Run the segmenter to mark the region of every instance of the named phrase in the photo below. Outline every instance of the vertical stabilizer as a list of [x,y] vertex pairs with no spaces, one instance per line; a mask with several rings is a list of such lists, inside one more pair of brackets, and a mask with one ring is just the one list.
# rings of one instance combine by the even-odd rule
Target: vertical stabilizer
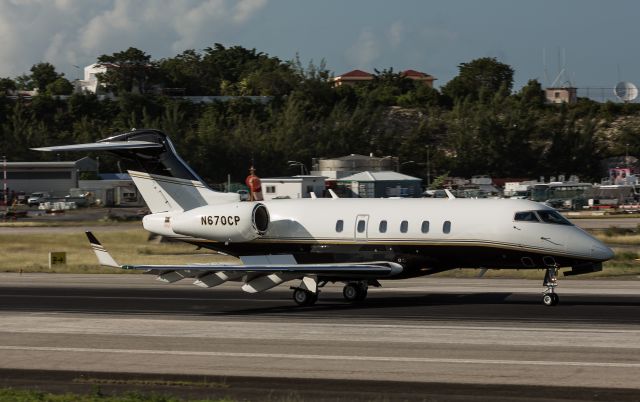
[[210,189],[199,181],[150,174],[142,172],[133,171],[129,171],[130,175],[149,208],[152,213],[175,211],[185,211],[202,206],[220,204],[239,201],[239,195],[235,193],[226,193],[216,192]]

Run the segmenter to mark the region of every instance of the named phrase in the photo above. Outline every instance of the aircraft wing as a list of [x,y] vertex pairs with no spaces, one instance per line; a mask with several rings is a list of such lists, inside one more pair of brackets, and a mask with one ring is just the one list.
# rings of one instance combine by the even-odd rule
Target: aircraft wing
[[161,275],[170,272],[184,273],[190,276],[198,276],[214,272],[266,275],[274,273],[325,276],[340,278],[382,278],[396,275],[402,272],[402,266],[394,262],[386,261],[378,261],[362,263],[336,263],[316,264],[274,263],[248,264],[190,264],[178,265],[174,264],[162,265],[119,265],[91,232],[87,231],[86,234],[101,265],[132,270],[142,270],[154,274]]
[[390,276],[402,272],[402,267],[395,263],[384,261],[377,261],[359,264],[355,263],[351,264],[341,263],[315,264],[294,264],[290,265],[280,264],[250,265],[204,264],[166,265],[122,265],[121,269],[153,271],[149,273],[161,273],[171,271],[185,271],[206,273],[207,272],[218,272],[260,274],[282,273],[308,275],[315,275],[336,277],[363,278],[378,278]]

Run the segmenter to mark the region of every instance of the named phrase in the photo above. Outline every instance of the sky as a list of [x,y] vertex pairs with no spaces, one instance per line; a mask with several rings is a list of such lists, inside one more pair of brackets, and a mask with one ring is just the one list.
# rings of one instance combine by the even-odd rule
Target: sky
[[515,69],[514,89],[518,90],[530,79],[538,79],[543,85],[552,83],[563,66],[566,73],[557,83],[564,84],[568,82],[577,87],[611,88],[622,79],[640,84],[640,52],[634,45],[640,36],[640,1],[630,0],[392,0],[27,0],[0,0],[0,77],[14,77],[28,72],[32,65],[43,61],[51,63],[69,79],[81,78],[79,68],[94,63],[98,56],[136,47],[157,59],[172,57],[187,49],[201,50],[216,43],[251,48],[289,61],[298,55],[305,64],[312,60],[317,64],[322,60],[336,76],[357,68],[367,71],[393,68],[395,72],[411,68],[437,77],[436,86],[441,86],[457,75],[459,64],[481,57],[494,57]]

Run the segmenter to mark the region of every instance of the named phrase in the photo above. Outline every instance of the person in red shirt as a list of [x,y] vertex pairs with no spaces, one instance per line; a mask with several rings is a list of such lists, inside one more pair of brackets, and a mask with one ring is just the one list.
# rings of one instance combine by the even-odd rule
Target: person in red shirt
[[262,201],[263,199],[261,186],[261,182],[259,178],[255,173],[256,169],[252,166],[249,170],[250,174],[246,178],[245,182],[249,189],[249,201]]

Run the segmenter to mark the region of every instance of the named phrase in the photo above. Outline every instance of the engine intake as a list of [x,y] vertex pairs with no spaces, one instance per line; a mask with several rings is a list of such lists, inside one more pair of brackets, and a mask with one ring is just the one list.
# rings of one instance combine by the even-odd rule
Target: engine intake
[[199,207],[174,216],[171,220],[172,230],[176,233],[188,236],[224,242],[244,242],[253,240],[265,234],[269,228],[270,218],[268,210],[264,204],[247,202],[238,202],[234,203]]

